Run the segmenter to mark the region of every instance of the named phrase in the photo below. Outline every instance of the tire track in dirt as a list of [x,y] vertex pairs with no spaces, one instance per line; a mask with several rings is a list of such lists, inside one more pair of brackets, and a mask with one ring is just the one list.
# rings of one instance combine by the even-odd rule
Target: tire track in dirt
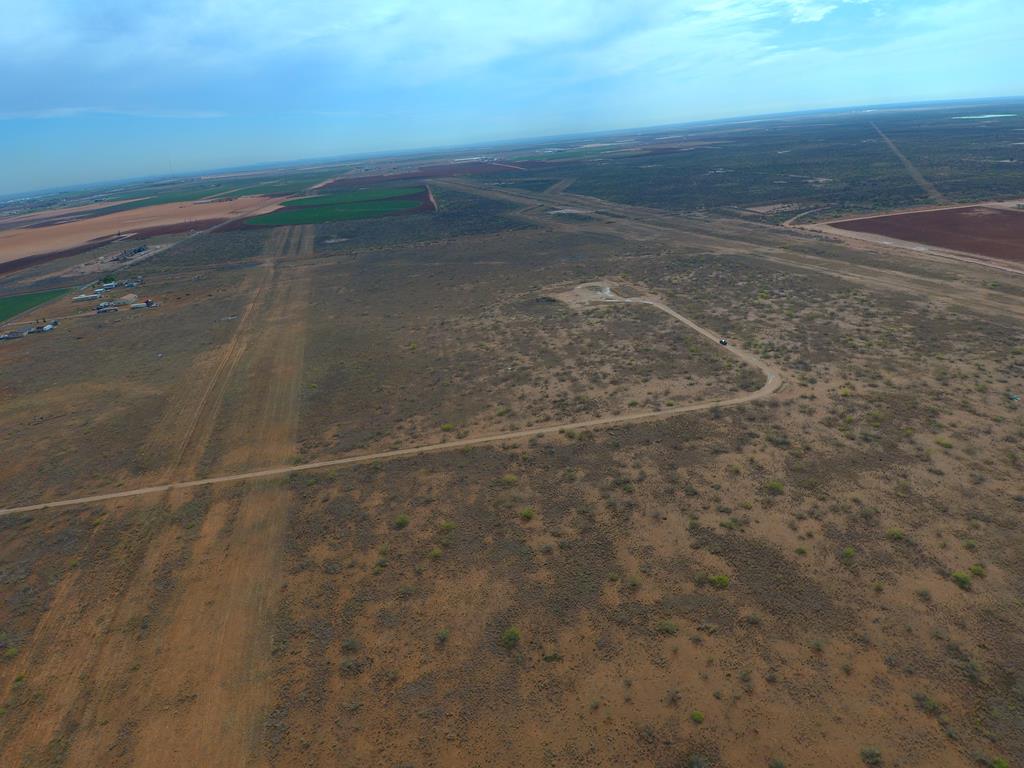
[[[209,496],[196,498],[194,489],[175,490],[149,511],[148,534],[127,543],[138,554],[127,566],[103,566],[118,575],[101,601],[96,601],[95,584],[75,571],[61,581],[24,654],[15,661],[32,681],[35,699],[31,721],[0,748],[0,765],[29,763],[59,746],[64,766],[106,766],[256,765],[263,724],[274,694],[270,682],[272,624],[280,582],[280,564],[290,493],[280,485],[255,484],[241,488],[220,488]],[[216,368],[218,387],[242,391],[225,413],[226,402],[214,393],[199,409],[223,433],[228,444],[242,444],[248,462],[285,462],[295,451],[310,269],[302,265],[280,274],[274,263],[312,255],[313,227],[281,232],[268,252],[267,278],[255,284],[249,328],[232,340],[241,360]],[[199,505],[198,531],[191,534],[178,522],[165,522],[187,504]],[[195,430],[189,450],[201,456],[209,430]],[[124,513],[111,510],[110,520],[121,520]],[[99,527],[92,535],[111,535]]]
[[[205,388],[191,412],[191,417],[179,442],[172,461],[168,465],[165,478],[188,470],[195,470],[211,434],[216,414],[219,410],[227,383],[243,354],[250,339],[256,308],[260,305],[264,292],[273,279],[276,269],[275,262],[284,257],[289,239],[294,237],[290,228],[277,228],[271,234],[262,256],[263,264],[257,277],[259,281],[250,300],[243,311],[232,337],[220,352],[213,371]],[[179,404],[171,408],[172,419],[176,411]]]
[[[192,698],[174,708],[152,712],[139,729],[133,764],[147,768],[183,765],[251,766],[259,764],[264,724],[273,702],[272,675],[272,630],[282,578],[281,565],[291,492],[278,484],[255,484],[241,488],[217,488],[188,564],[179,577],[181,586],[162,623],[166,630],[159,640],[160,664],[149,681],[148,701],[168,700],[185,688]],[[264,294],[252,340],[233,372],[233,386],[242,391],[216,425],[219,443],[229,448],[216,464],[218,468],[286,461],[295,456],[311,270],[303,266],[275,272]],[[313,252],[314,227],[293,227],[280,250],[279,263],[309,258]],[[191,491],[174,491],[172,497]]]

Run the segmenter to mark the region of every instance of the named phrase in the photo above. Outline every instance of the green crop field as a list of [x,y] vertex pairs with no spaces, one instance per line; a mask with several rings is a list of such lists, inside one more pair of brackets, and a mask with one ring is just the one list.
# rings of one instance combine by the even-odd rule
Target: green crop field
[[334,221],[341,221],[374,218],[417,208],[423,203],[419,200],[401,199],[388,199],[358,203],[287,208],[245,220],[247,224],[262,226],[300,225]]
[[304,207],[346,204],[407,197],[423,193],[425,188],[421,186],[413,187],[373,188],[346,191],[287,201],[283,205],[287,207]]
[[34,307],[41,305],[65,294],[67,290],[62,289],[4,297],[0,297],[0,322],[5,321]]

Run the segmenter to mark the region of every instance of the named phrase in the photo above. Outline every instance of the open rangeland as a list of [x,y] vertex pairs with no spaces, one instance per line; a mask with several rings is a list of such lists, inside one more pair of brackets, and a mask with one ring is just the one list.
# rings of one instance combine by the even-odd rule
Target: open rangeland
[[[1024,278],[972,263],[899,259],[796,231],[711,215],[687,216],[589,197],[548,181],[538,192],[450,179],[435,186],[438,212],[383,219],[214,232],[189,239],[139,265],[160,311],[70,318],[51,333],[0,345],[0,568],[5,598],[0,605],[0,764],[81,766],[532,765],[571,766],[857,766],[878,755],[883,765],[966,768],[1024,754],[1024,621],[1021,616],[1024,332]],[[72,504],[22,511],[15,508],[73,500]]]

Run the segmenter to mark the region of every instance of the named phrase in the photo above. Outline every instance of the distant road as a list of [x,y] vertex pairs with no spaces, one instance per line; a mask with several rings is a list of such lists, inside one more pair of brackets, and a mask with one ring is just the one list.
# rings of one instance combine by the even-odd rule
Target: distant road
[[879,135],[901,162],[914,180],[922,189],[927,195],[940,204],[947,204],[950,202],[933,184],[929,182],[909,160],[889,137],[873,122],[870,123]]
[[[174,482],[128,490],[0,509],[0,516],[94,503],[227,483],[276,477],[293,473],[407,457],[553,434],[566,430],[581,430],[669,418],[677,415],[739,405],[765,398],[779,390],[783,381],[780,373],[755,355],[730,344],[721,348],[764,374],[766,382],[758,391],[667,408],[659,411],[609,416],[573,422],[554,424],[412,447],[343,457],[300,464],[273,467],[234,474]],[[659,301],[651,299],[627,299],[612,294],[606,303],[645,304],[664,312],[718,346],[720,336],[678,313]]]

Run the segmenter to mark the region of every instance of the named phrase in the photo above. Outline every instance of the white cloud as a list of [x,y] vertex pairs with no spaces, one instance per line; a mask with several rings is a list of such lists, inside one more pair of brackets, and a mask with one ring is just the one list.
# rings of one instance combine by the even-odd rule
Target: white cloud
[[476,0],[426,4],[420,0],[184,0],[141,3],[125,0],[95,0],[87,4],[71,0],[42,0],[15,6],[14,0],[0,0],[0,6],[12,5],[4,17],[18,22],[0,27],[0,60],[23,62],[77,53],[79,66],[109,71],[154,61],[186,67],[243,67],[251,62],[285,54],[309,54],[356,67],[391,70],[414,65],[439,77],[513,56],[560,46],[600,42],[624,34],[663,36],[666,26],[676,35],[705,34],[708,29],[756,24],[769,18],[804,23],[821,20],[845,0],[636,0],[627,4],[614,0],[520,0],[516,2],[480,2]]

